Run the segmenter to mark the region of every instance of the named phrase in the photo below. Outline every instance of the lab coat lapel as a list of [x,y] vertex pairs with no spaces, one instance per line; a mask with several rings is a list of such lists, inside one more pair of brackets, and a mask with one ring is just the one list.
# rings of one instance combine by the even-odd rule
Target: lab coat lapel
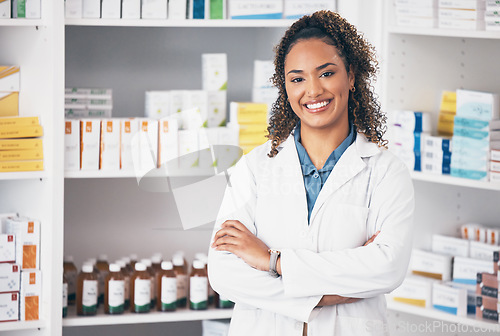
[[313,221],[315,216],[325,201],[342,186],[362,171],[366,166],[366,165],[362,158],[374,155],[380,152],[377,145],[368,141],[364,135],[358,132],[355,142],[350,146],[346,150],[336,164],[320,192],[313,208],[311,216],[311,224]]

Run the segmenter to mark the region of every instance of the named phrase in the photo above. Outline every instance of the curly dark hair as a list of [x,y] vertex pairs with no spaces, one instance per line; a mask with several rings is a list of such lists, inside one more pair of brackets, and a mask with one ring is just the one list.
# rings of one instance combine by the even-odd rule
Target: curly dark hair
[[285,86],[285,79],[284,66],[286,57],[294,45],[300,40],[318,38],[329,44],[334,46],[342,59],[348,72],[352,69],[355,78],[354,89],[349,92],[348,113],[350,122],[354,125],[355,131],[363,133],[368,140],[381,146],[386,146],[387,141],[382,138],[386,130],[386,118],[380,110],[380,105],[373,91],[372,80],[374,80],[378,71],[378,64],[373,46],[364,39],[362,35],[358,34],[357,29],[338,14],[330,11],[323,10],[304,16],[291,25],[275,48],[275,58],[274,62],[275,70],[272,81],[279,91],[279,95],[272,107],[267,137],[271,140],[272,144],[269,156],[274,157],[278,152],[277,147],[286,139],[297,124],[299,119],[293,111],[288,101]]

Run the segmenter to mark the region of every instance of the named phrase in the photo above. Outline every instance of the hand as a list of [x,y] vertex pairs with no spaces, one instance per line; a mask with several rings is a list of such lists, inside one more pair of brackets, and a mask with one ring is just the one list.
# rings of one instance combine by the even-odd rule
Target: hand
[[268,271],[270,258],[269,250],[268,246],[247,229],[245,225],[236,220],[227,220],[221,225],[221,229],[215,234],[211,247],[218,251],[225,251],[233,253],[242,259],[252,267],[262,271]]
[[317,305],[317,307],[328,306],[340,304],[344,304],[356,302],[362,299],[356,298],[344,297],[337,295],[324,295]]
[[363,244],[363,246],[366,246],[373,242],[380,232],[381,231],[378,231]]

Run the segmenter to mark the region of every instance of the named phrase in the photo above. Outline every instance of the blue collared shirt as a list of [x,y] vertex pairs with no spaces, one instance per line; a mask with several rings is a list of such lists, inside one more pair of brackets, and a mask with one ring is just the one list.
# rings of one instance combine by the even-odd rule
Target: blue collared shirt
[[300,128],[300,121],[295,129],[294,136],[297,151],[302,171],[306,193],[308,212],[308,222],[309,222],[313,207],[320,192],[323,186],[337,162],[348,147],[353,143],[356,138],[353,125],[350,125],[350,131],[347,137],[343,141],[330,155],[321,169],[317,169],[312,162],[307,152],[301,143]]

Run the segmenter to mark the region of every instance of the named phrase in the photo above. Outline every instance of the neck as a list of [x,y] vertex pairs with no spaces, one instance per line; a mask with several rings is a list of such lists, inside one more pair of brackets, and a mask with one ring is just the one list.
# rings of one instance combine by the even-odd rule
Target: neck
[[304,128],[301,124],[301,143],[306,150],[312,162],[317,169],[321,169],[330,155],[346,138],[349,134],[349,124],[347,123],[344,127],[332,130],[331,128],[321,129],[316,129]]

